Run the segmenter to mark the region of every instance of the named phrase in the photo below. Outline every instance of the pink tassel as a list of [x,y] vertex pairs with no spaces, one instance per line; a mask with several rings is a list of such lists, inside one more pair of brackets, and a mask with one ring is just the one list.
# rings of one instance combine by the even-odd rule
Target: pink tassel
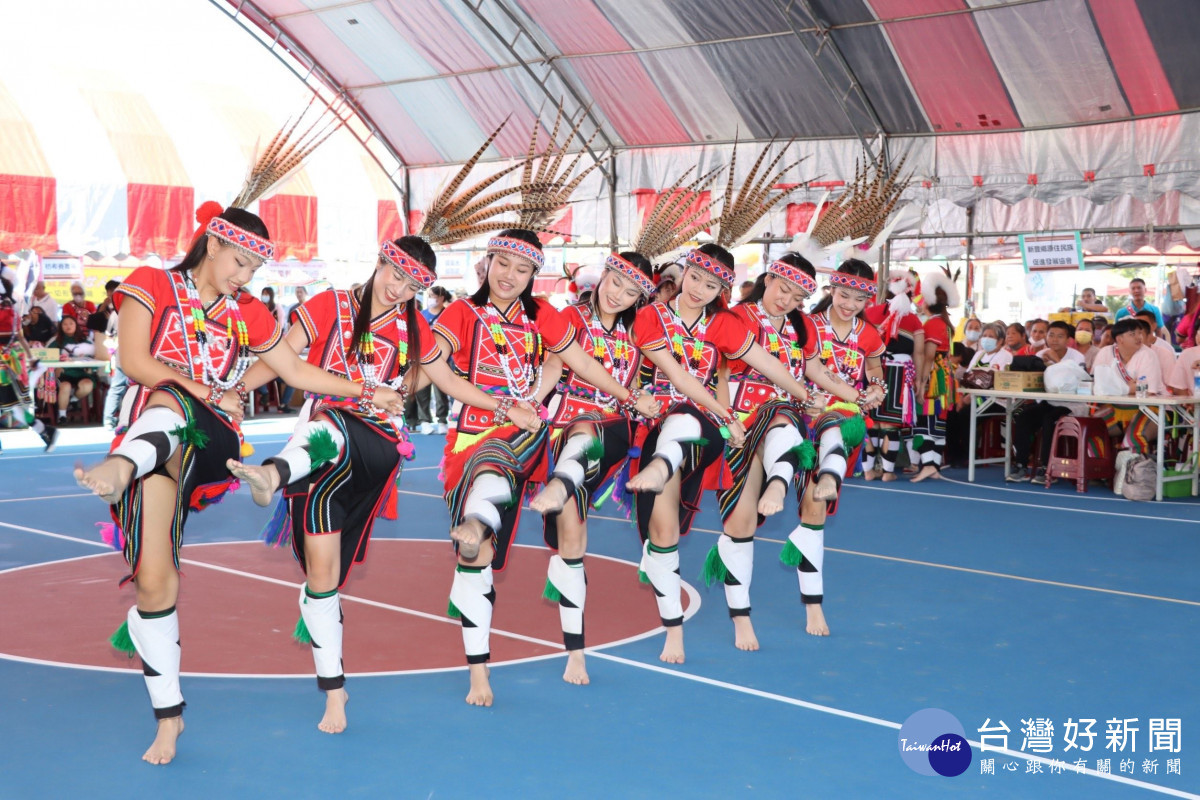
[[119,526],[111,522],[99,522],[94,524],[100,529],[100,537],[104,543],[118,551],[123,551],[125,544],[125,537]]

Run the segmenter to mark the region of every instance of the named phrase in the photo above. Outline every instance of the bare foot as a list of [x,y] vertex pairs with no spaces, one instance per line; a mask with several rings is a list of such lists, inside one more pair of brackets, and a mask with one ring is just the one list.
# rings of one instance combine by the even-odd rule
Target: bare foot
[[780,479],[770,481],[763,491],[757,507],[757,512],[764,516],[770,516],[776,514],[784,508],[788,485]]
[[864,470],[864,480],[871,481],[879,479],[881,474],[880,471],[874,469]]
[[881,480],[884,482],[892,482],[898,479],[894,472],[883,472]]
[[74,477],[80,486],[91,491],[109,505],[117,503],[132,479],[134,468],[132,463],[123,458],[110,456],[96,466],[86,471],[78,467],[74,471]]
[[258,505],[264,507],[270,505],[273,496],[278,487],[280,478],[277,468],[272,464],[260,466],[247,465],[230,458],[227,463],[228,470],[239,479],[246,482],[250,487],[253,501]]
[[567,664],[564,673],[563,678],[566,682],[577,685],[588,685],[590,681],[585,665],[584,650],[568,650]]
[[685,660],[685,655],[683,641],[683,629],[682,625],[666,627],[666,639],[663,650],[659,657],[661,662],[674,664],[682,664]]
[[838,494],[838,483],[836,478],[831,474],[826,473],[820,477],[813,491],[813,496],[816,501],[829,503],[837,500]]
[[750,617],[748,615],[732,617],[735,630],[735,648],[746,651],[755,651],[759,650],[759,644]]
[[920,482],[930,478],[936,479],[940,479],[941,475],[939,469],[933,465],[925,465],[910,481],[914,483]]
[[472,561],[478,557],[486,529],[482,522],[473,518],[467,518],[462,524],[451,529],[449,538],[458,543],[460,556],[467,561]]
[[818,603],[805,604],[807,618],[806,630],[810,635],[819,636],[830,636],[830,631],[823,613],[822,605]]
[[489,680],[490,671],[486,664],[470,664],[469,668],[470,678],[470,689],[465,701],[471,705],[489,707],[493,704],[494,697]]
[[335,734],[343,732],[348,725],[345,710],[348,699],[348,695],[344,688],[326,691],[326,708],[324,716],[318,724],[318,729],[326,733]]
[[567,500],[567,488],[559,478],[551,478],[542,490],[531,501],[529,507],[534,511],[543,515],[552,515],[561,512]]
[[669,477],[668,465],[661,459],[655,459],[645,468],[640,470],[638,474],[627,482],[627,490],[635,492],[648,492],[654,494],[661,493]]
[[171,762],[176,754],[176,743],[184,728],[183,717],[181,716],[158,720],[157,733],[153,743],[143,756],[143,760],[154,765],[165,765]]

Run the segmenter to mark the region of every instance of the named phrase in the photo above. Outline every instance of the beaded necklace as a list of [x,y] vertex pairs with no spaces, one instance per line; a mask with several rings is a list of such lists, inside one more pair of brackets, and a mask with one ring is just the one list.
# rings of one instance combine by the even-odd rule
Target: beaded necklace
[[196,286],[189,271],[181,277],[176,273],[171,273],[175,283],[177,304],[184,329],[186,350],[193,379],[226,392],[240,383],[252,360],[248,330],[235,298],[229,295],[223,295],[226,318],[227,335],[231,343],[237,347],[237,355],[228,379],[223,379],[214,365],[209,347],[208,320]]
[[[360,369],[364,385],[373,386],[381,385],[378,377],[379,369],[375,359],[374,333],[369,329],[359,337],[359,346],[355,352],[354,360]],[[408,363],[408,340],[407,321],[399,306],[394,307],[397,335],[397,366],[398,378],[402,379]]]
[[528,318],[522,306],[518,308],[521,330],[520,334],[523,346],[522,355],[516,355],[514,342],[502,323],[501,316],[490,300],[481,312],[477,307],[476,312],[482,319],[495,347],[510,395],[519,400],[533,401],[540,390],[542,379],[541,366],[544,360],[543,340],[539,330]]
[[[790,374],[798,381],[803,380],[803,352],[798,341],[798,334],[794,329],[788,316],[784,315],[782,332],[777,330],[763,306],[761,300],[754,306],[761,326],[767,337],[767,351],[778,358],[787,368]],[[779,396],[783,396],[784,392],[779,389]]]
[[[703,347],[710,318],[703,310],[691,334],[692,341],[689,353],[685,353],[684,341],[688,334],[678,310],[678,297],[671,300],[667,307],[671,313],[670,320],[664,320],[664,324],[669,326],[667,330],[675,358],[689,373],[703,384],[701,377],[703,369]],[[672,383],[668,382],[669,395],[674,402],[684,398]]]
[[[821,337],[820,360],[839,374],[846,383],[857,386],[861,376],[860,362],[861,354],[858,348],[859,332],[865,324],[856,318],[851,321],[851,331],[844,341],[840,340],[833,326],[833,321],[828,311],[813,317]],[[842,347],[843,351],[840,356],[835,352],[833,345],[835,339]]]
[[[634,348],[627,332],[619,317],[611,334],[606,333],[600,321],[599,314],[589,306],[587,312],[588,333],[592,342],[592,356],[600,362],[621,385],[625,386],[632,372]],[[617,399],[597,389],[596,400],[602,406],[617,405]],[[611,338],[613,347],[608,346]]]

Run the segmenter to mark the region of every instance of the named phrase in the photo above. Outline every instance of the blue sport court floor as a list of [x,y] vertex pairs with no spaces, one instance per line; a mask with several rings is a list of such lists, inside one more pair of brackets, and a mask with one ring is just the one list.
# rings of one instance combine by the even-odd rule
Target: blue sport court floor
[[[847,482],[841,510],[826,528],[825,605],[833,636],[807,636],[794,571],[777,562],[783,539],[796,523],[794,505],[759,529],[752,615],[762,649],[751,654],[735,650],[722,592],[697,578],[720,525],[711,496],[681,549],[683,578],[690,584],[685,665],[660,664],[661,637],[651,590],[637,581],[638,536],[611,504],[591,518],[588,621],[590,686],[565,684],[556,607],[540,598],[546,561],[539,516],[526,512],[510,568],[498,578],[492,709],[468,708],[459,624],[444,615],[453,562],[437,471],[442,437],[415,437],[419,453],[403,475],[399,520],[379,522],[367,563],[355,569],[344,593],[350,728],[336,737],[316,730],[324,700],[316,690],[308,650],[290,640],[302,576],[287,550],[272,550],[254,541],[270,511],[253,506],[245,489],[189,520],[181,608],[186,726],[176,761],[161,769],[139,761],[155,728],[137,662],[113,652],[105,641],[133,600],[120,557],[100,542],[95,525],[108,510],[73,484],[71,467],[100,459],[106,446],[94,436],[44,456],[30,433],[4,433],[0,460],[0,620],[0,798],[116,797],[685,798],[1196,797],[1200,791],[1200,758],[1193,755],[1200,696],[1194,687],[1200,638],[1200,506],[1193,499],[1136,505],[1096,485],[1084,496],[1069,486],[1004,485],[996,468],[969,486],[962,470],[923,484]],[[901,725],[928,708],[955,717],[971,747],[971,762],[957,778],[919,773],[900,756]],[[260,459],[281,447],[292,420],[247,426]],[[914,721],[902,733],[936,737]],[[1008,727],[1007,750],[994,729]]]

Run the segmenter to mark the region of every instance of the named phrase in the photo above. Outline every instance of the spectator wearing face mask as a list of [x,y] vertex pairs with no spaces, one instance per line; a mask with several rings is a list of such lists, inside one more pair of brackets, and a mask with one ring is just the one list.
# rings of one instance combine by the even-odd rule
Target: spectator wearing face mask
[[97,311],[94,302],[86,300],[84,287],[81,283],[76,282],[71,285],[72,301],[62,307],[62,316],[73,318],[80,327],[85,326],[89,316]]
[[1083,319],[1075,326],[1074,349],[1084,357],[1085,368],[1090,372],[1092,363],[1099,348],[1094,336],[1095,326],[1094,319]]

